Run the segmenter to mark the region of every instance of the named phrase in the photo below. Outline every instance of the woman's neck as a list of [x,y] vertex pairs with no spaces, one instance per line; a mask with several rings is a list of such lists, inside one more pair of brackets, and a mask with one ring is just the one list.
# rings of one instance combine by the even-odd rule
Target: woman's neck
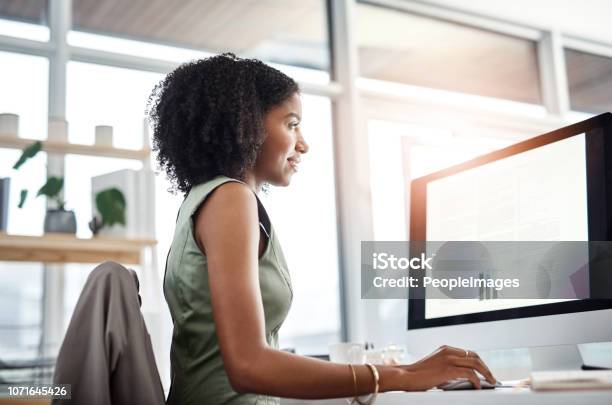
[[260,192],[263,184],[263,181],[258,180],[255,175],[251,172],[249,172],[245,174],[244,178],[244,182],[257,194]]

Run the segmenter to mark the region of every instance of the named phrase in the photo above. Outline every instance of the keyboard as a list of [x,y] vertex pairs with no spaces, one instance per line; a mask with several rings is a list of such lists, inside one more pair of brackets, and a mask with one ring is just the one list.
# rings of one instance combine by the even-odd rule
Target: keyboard
[[531,373],[531,385],[533,390],[539,390],[543,391],[548,390],[603,389],[612,389],[612,370],[565,370],[563,371],[540,371]]

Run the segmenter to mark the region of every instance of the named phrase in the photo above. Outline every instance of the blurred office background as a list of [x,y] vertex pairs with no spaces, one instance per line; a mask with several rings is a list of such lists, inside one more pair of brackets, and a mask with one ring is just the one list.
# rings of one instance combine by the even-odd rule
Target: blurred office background
[[[273,189],[263,198],[281,239],[296,288],[293,308],[281,332],[281,345],[303,354],[325,354],[329,343],[345,340],[401,343],[406,327],[406,304],[399,301],[360,301],[360,240],[406,240],[409,180],[454,163],[612,109],[612,31],[608,28],[612,5],[608,0],[518,0],[505,2],[445,0],[418,1],[400,0],[0,0],[0,112],[20,115],[20,137],[46,140],[49,118],[66,119],[70,143],[93,144],[95,125],[111,125],[114,129],[114,147],[137,150],[149,147],[143,143],[143,118],[148,96],[157,82],[182,62],[226,51],[266,61],[299,81],[303,96],[303,132],[311,148],[289,189]],[[0,265],[0,364],[44,360],[52,363],[81,289],[93,265],[2,261]],[[44,198],[33,198],[20,210],[16,208],[20,188],[42,184],[48,166],[64,173],[66,206],[76,212],[78,238],[92,237],[87,224],[92,214],[91,177],[122,169],[141,169],[147,161],[68,154],[49,157],[43,152],[17,173],[11,169],[21,151],[0,147],[0,177],[12,177],[7,234],[42,235],[45,206]],[[160,291],[165,259],[182,195],[169,193],[169,185],[162,172],[156,177],[154,190],[156,258],[138,272],[152,275],[142,287],[151,303],[146,315],[164,383],[169,377],[168,351],[172,326]]]

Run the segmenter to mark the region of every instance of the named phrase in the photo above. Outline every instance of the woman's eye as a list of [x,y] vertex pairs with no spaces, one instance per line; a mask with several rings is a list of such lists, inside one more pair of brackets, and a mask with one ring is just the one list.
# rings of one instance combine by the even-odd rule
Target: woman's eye
[[295,129],[299,127],[299,122],[290,122],[289,124],[289,128],[291,129]]

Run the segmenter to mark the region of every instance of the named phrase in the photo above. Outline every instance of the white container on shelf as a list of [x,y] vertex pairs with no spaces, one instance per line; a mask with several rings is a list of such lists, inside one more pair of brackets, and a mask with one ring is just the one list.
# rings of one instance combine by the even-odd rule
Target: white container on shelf
[[18,137],[19,131],[19,115],[11,113],[0,113],[0,135],[6,135],[14,137]]
[[100,146],[104,146],[113,147],[113,127],[106,125],[99,125],[95,127],[95,145]]
[[49,120],[48,127],[48,140],[59,142],[68,142],[68,124],[66,120],[57,118],[53,118]]

